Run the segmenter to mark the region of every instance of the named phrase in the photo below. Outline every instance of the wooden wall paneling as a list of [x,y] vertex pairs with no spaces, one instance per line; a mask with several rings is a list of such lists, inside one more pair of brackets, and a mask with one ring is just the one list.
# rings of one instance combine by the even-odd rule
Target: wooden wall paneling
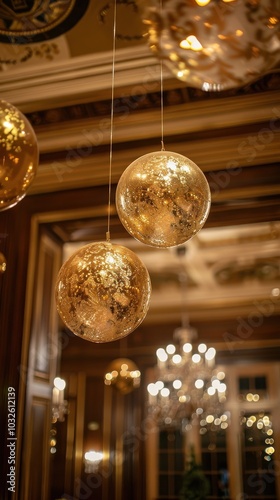
[[79,372],[77,376],[77,407],[75,427],[76,427],[75,453],[75,461],[74,472],[75,484],[75,491],[82,474],[83,460],[83,448],[84,426],[85,397],[86,389],[86,372]]
[[[84,433],[84,421],[86,388],[86,373],[81,371],[75,372],[74,368],[71,372],[65,371],[61,371],[61,376],[66,382],[66,396],[68,403],[68,413],[65,418],[64,422],[58,423],[64,427],[63,435],[65,440],[63,444],[63,451],[57,454],[53,457],[52,474],[50,479],[53,483],[52,489],[52,494],[59,492],[60,497],[65,497],[77,500],[85,494],[85,485],[83,479]],[[59,478],[56,477],[56,471],[60,464],[60,460],[64,461],[63,477]]]
[[25,465],[26,471],[24,492],[22,492],[22,498],[30,500],[49,500],[49,458],[50,450],[49,446],[50,430],[50,401],[46,398],[42,398],[37,396],[33,396],[30,410],[29,430],[28,440],[25,443],[26,450],[25,452],[26,460]]
[[[23,394],[25,390],[24,382],[25,374],[21,369],[21,354],[23,331],[25,292],[27,269],[26,263],[28,258],[30,224],[28,211],[21,206],[16,206],[10,209],[0,213],[0,251],[4,253],[7,261],[7,268],[5,273],[0,276],[0,340],[1,344],[0,353],[1,398],[0,410],[1,414],[1,431],[0,441],[3,478],[0,484],[0,496],[2,500],[17,499],[20,489],[20,479],[19,475],[22,433],[21,424],[22,416],[20,403],[21,399],[20,381],[23,381]],[[15,494],[8,490],[7,481],[7,473],[9,473],[7,439],[7,403],[8,387],[14,387],[16,394],[16,481]]]
[[123,498],[128,499],[133,497],[136,500],[142,500],[145,496],[145,484],[143,472],[142,452],[146,442],[147,434],[146,420],[143,413],[143,404],[146,400],[144,391],[145,387],[142,386],[124,397],[124,423],[122,440],[123,442]]
[[[158,489],[158,477],[159,463],[158,450],[159,430],[157,426],[152,419],[147,419],[147,424],[149,431],[147,435],[145,450],[145,460],[146,490],[146,500],[153,500],[157,497]],[[149,383],[153,383],[156,376],[155,369],[151,367],[147,367],[142,375],[143,381],[145,385],[145,390]]]
[[57,331],[58,333],[58,315],[56,311],[54,296],[54,287],[56,279],[61,263],[61,248],[48,234],[42,234],[39,249],[37,276],[35,287],[34,307],[33,334],[31,342],[31,354],[30,359],[34,354],[34,376],[38,379],[44,379],[52,383],[54,377],[56,376],[58,359],[60,352]]
[[114,483],[114,468],[112,458],[112,449],[114,441],[114,434],[113,407],[113,392],[111,386],[104,386],[104,394],[103,417],[103,459],[102,468],[103,476],[102,499],[106,500],[109,498],[114,498],[114,492],[115,488]]
[[[20,497],[24,500],[28,498],[38,498],[38,491],[33,495],[32,474],[36,474],[41,478],[39,482],[41,489],[41,498],[47,500],[49,493],[49,471],[50,451],[49,447],[51,423],[51,401],[53,380],[56,375],[59,355],[58,332],[58,318],[54,301],[54,287],[56,278],[61,262],[61,246],[47,234],[38,232],[38,227],[33,223],[32,239],[30,251],[29,270],[29,278],[26,301],[28,305],[26,312],[25,331],[25,341],[24,350],[26,354],[27,372],[27,384],[24,423],[23,459],[22,478],[23,487]],[[33,417],[39,419],[33,424],[37,427],[48,426],[48,432],[41,433],[41,440],[43,435],[44,443],[38,449],[33,440],[39,437],[34,435],[33,430],[30,426],[30,421]],[[34,398],[40,398],[45,402],[47,414],[38,410],[37,406],[33,407]]]
[[65,467],[64,492],[71,494],[74,488],[74,477],[75,455],[75,440],[76,428],[75,426],[77,410],[77,377],[76,373],[71,373],[64,376],[68,386],[68,397],[69,413],[67,417],[67,429],[66,446]]

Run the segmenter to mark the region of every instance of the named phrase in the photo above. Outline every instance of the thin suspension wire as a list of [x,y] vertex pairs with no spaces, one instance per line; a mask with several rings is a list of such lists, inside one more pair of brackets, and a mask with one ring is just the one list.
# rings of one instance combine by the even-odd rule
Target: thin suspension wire
[[111,101],[111,108],[110,131],[110,146],[109,165],[108,200],[108,222],[106,236],[106,240],[110,242],[110,230],[111,208],[111,203],[112,181],[112,173],[113,139],[113,135],[114,113],[114,99],[115,77],[115,65],[116,43],[116,34],[117,4],[117,0],[114,0],[114,9],[113,32],[113,43],[112,66],[112,78]]
[[165,150],[164,141],[164,124],[163,105],[163,65],[161,60],[160,67],[160,72],[161,90],[161,150],[163,151]]
[[[163,64],[161,59],[160,66],[160,99],[161,105],[160,103],[161,109],[161,150],[163,151],[165,150],[164,141],[164,117],[163,94]],[[163,8],[163,4],[162,0],[160,0],[160,10],[162,14]]]

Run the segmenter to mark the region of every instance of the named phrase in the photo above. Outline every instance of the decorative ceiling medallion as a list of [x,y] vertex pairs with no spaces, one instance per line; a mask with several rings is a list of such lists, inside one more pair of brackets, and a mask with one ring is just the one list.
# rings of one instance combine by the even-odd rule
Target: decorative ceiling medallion
[[71,29],[81,18],[84,14],[89,4],[89,0],[85,0],[81,3],[76,0],[4,0],[0,2],[0,42],[5,43],[22,44],[26,44],[54,38],[59,36]]

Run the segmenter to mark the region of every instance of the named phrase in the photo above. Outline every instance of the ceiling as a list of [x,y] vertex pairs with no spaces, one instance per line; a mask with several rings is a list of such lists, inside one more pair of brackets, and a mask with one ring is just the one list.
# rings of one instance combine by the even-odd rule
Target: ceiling
[[[165,147],[193,159],[206,174],[212,194],[212,205],[209,217],[202,231],[185,245],[185,253],[178,255],[176,249],[155,249],[141,244],[127,235],[112,207],[112,239],[133,249],[142,259],[151,274],[153,289],[150,310],[135,341],[138,347],[148,325],[164,325],[163,331],[172,333],[172,327],[182,320],[182,276],[187,276],[184,303],[191,321],[207,335],[207,328],[217,343],[226,341],[223,336],[227,323],[231,325],[231,336],[236,333],[239,317],[249,318],[263,307],[264,325],[260,325],[259,334],[248,340],[265,346],[265,327],[269,333],[271,345],[280,346],[277,331],[280,312],[279,288],[280,278],[280,126],[280,74],[277,68],[246,87],[215,93],[189,87],[175,78],[164,67],[163,79]],[[76,25],[63,35],[34,44],[0,44],[1,62],[0,96],[23,111],[29,118],[37,135],[40,151],[40,164],[36,179],[27,196],[45,196],[49,193],[71,193],[75,199],[75,190],[96,187],[104,194],[103,215],[93,214],[92,207],[72,217],[57,216],[55,221],[48,224],[49,229],[65,244],[65,257],[83,243],[104,238],[106,229],[106,212],[109,156],[112,77],[112,4],[91,0],[85,14]],[[121,174],[132,161],[143,154],[160,149],[160,63],[149,50],[140,14],[133,2],[118,4],[117,45],[115,67],[115,96],[112,173],[113,192]]]

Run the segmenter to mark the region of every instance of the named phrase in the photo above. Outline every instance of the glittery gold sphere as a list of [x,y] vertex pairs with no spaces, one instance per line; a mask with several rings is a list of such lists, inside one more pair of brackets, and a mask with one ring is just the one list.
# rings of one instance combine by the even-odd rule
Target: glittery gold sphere
[[140,0],[143,8],[143,20],[148,28],[148,34],[149,46],[178,79],[184,81],[190,86],[199,88],[205,91],[219,91],[243,86],[259,78],[276,66],[280,61],[280,38],[279,34],[280,6],[279,1],[273,0],[164,0],[163,9],[159,9],[158,0]]
[[16,108],[2,99],[0,102],[0,198],[0,210],[4,210],[12,207],[18,203],[25,195],[36,174],[39,156],[36,136],[34,131],[26,117]]
[[170,247],[182,244],[191,238],[203,227],[209,212],[211,201],[210,189],[203,173],[196,164],[184,156],[173,152],[165,151],[159,151],[144,155],[131,163],[123,173],[118,184],[116,194],[116,206],[119,217],[126,230],[136,239],[148,245],[158,247]]
[[59,272],[55,289],[55,294],[58,311],[63,321],[72,332],[83,339],[98,343],[102,343],[121,339],[136,329],[146,316],[148,310],[151,291],[150,278],[147,269],[135,253],[125,247],[107,242],[98,242],[84,246],[76,252],[64,263]]
[[140,385],[141,374],[136,364],[131,360],[127,358],[118,358],[113,361],[108,367],[105,377],[104,381],[105,385],[109,385],[114,386],[117,390],[123,394],[127,394],[131,392]]
[[6,270],[6,259],[4,255],[0,252],[0,273],[4,273]]

